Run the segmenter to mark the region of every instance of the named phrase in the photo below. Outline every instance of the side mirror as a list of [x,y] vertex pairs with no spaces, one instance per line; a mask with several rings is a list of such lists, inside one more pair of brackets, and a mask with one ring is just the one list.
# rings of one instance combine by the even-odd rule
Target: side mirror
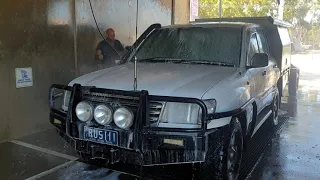
[[251,61],[251,66],[249,67],[253,68],[257,68],[264,67],[268,66],[269,62],[269,58],[267,54],[263,53],[255,53],[252,58]]

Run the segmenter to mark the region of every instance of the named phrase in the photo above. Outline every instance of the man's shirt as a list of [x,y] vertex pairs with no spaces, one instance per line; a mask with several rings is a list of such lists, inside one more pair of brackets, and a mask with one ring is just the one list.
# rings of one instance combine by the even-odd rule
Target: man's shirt
[[105,41],[107,40],[102,40],[102,42],[101,40],[97,46],[96,50],[100,50],[102,51],[103,59],[103,64],[108,64],[112,65],[114,64],[114,60],[119,60],[120,58],[118,53],[124,51],[124,48],[119,40],[115,40],[113,44],[114,50],[111,46],[112,44]]

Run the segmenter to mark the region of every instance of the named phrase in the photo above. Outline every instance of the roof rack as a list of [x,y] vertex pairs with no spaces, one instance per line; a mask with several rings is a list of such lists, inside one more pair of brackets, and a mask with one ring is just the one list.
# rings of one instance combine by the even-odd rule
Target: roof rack
[[242,17],[224,18],[209,18],[199,19],[195,19],[194,23],[201,22],[241,22],[257,24],[264,26],[268,26],[272,25],[284,27],[289,28],[293,26],[289,23],[285,21],[274,18],[270,16],[266,16],[264,17]]

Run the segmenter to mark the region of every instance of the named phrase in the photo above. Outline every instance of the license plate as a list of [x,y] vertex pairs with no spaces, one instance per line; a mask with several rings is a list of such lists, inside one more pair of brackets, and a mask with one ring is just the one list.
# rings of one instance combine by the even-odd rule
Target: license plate
[[84,126],[84,139],[90,141],[104,144],[117,145],[118,145],[118,132],[116,131],[101,129]]

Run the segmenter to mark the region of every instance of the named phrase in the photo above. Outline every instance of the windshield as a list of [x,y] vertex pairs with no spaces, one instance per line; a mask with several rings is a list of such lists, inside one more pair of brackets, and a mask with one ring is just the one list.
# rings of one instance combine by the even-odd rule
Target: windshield
[[179,62],[201,63],[205,62],[236,66],[239,62],[241,46],[241,28],[221,27],[208,28],[198,27],[189,27],[185,28],[157,29],[150,35],[140,47],[136,55],[138,61],[143,61],[156,62],[160,60],[166,60],[166,62],[181,60]]

